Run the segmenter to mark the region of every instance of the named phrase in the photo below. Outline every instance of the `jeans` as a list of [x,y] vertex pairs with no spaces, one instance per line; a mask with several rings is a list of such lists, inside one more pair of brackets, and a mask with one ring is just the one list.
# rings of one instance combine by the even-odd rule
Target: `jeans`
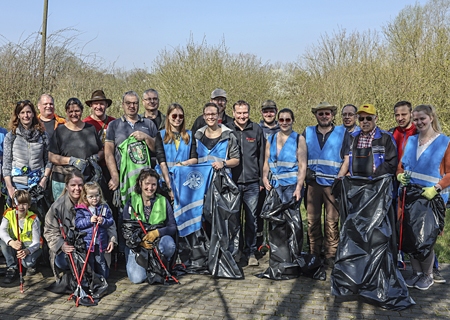
[[[131,249],[125,246],[125,250],[126,266],[127,274],[131,282],[136,284],[144,282],[147,278],[147,272],[142,266],[138,265],[135,259],[136,255]],[[176,246],[174,241],[171,236],[166,235],[161,238],[159,242],[158,247],[162,255],[164,255],[167,260],[170,260],[175,252]]]
[[254,254],[257,249],[256,245],[257,229],[257,223],[259,192],[259,182],[255,182],[248,184],[239,184],[237,185],[240,192],[242,202],[244,210],[245,224],[244,237],[245,235],[245,247],[244,251],[248,256]]
[[100,275],[107,279],[109,275],[109,268],[107,263],[105,259],[105,252],[100,252],[99,247],[99,245],[95,245],[94,252],[90,252],[88,260],[89,264],[91,268],[95,273]]
[[[16,269],[18,268],[17,263],[16,250],[9,246],[2,240],[0,240],[0,246],[6,261],[6,264],[7,268],[12,268]],[[28,255],[23,259],[21,260],[22,264],[23,267],[27,268],[34,267],[36,263],[37,259],[42,253],[42,249],[38,249],[33,253],[29,255]]]

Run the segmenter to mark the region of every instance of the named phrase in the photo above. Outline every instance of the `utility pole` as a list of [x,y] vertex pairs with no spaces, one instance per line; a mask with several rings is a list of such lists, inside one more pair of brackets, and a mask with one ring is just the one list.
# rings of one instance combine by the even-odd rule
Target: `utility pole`
[[44,0],[43,22],[41,36],[42,34],[41,45],[41,53],[40,58],[39,69],[41,80],[41,93],[45,92],[44,91],[44,85],[45,75],[44,77],[45,69],[45,60],[46,46],[47,30],[47,26],[48,4],[48,0]]

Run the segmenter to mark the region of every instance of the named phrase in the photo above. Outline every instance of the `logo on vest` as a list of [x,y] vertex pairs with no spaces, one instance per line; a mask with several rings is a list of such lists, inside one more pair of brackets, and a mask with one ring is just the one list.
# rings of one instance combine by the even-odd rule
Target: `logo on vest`
[[200,188],[203,185],[204,181],[204,177],[202,173],[198,171],[193,171],[189,173],[186,180],[183,184],[183,186],[186,186],[190,188],[191,189],[196,190]]
[[137,142],[131,143],[128,147],[128,153],[133,163],[138,164],[146,164],[147,162],[147,154],[145,149],[146,147],[143,142],[139,141]]

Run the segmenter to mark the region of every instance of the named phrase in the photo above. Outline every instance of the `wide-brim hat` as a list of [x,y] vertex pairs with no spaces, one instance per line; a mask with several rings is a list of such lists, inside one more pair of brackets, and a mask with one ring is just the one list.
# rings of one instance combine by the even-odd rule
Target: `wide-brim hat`
[[332,105],[329,103],[325,101],[322,102],[321,102],[315,107],[314,107],[311,109],[312,113],[316,113],[317,111],[325,109],[330,110],[334,113],[332,114],[336,113],[337,109],[337,106]]
[[104,90],[97,90],[93,92],[90,100],[85,101],[86,104],[90,107],[92,102],[99,101],[106,101],[108,107],[112,104],[112,100],[107,98],[106,97],[104,92],[102,91]]
[[358,114],[362,112],[364,112],[368,114],[375,115],[377,114],[375,106],[372,104],[363,104],[358,108],[357,113]]

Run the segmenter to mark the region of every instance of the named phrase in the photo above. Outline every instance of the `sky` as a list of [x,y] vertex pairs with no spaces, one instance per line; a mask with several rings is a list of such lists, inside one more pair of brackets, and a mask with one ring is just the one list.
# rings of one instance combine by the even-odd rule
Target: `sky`
[[[50,35],[59,30],[71,28],[77,32],[65,32],[67,36],[76,34],[76,40],[72,45],[75,50],[85,55],[95,56],[103,60],[103,67],[112,66],[123,70],[144,69],[150,71],[155,59],[165,50],[171,51],[176,48],[185,46],[192,39],[197,45],[205,41],[208,46],[216,46],[224,43],[230,53],[255,54],[263,63],[294,62],[311,46],[317,44],[322,34],[329,34],[344,29],[349,32],[371,30],[381,31],[383,26],[392,21],[406,5],[425,4],[426,0],[296,0],[276,1],[260,0],[244,1],[162,0],[157,1],[147,0],[48,0],[48,15],[47,34]],[[31,35],[41,31],[43,16],[44,0],[1,0],[2,8],[0,12],[0,47],[10,42],[17,43],[21,42]]]

